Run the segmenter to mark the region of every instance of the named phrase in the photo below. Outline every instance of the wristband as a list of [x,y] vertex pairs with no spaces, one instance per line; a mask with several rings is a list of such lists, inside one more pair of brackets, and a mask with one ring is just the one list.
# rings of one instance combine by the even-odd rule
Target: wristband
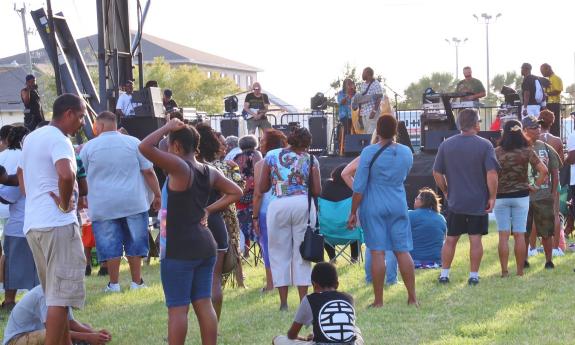
[[60,204],[58,204],[58,209],[62,212],[64,213],[68,213],[68,210],[62,208]]
[[252,216],[252,220],[257,220],[260,218],[257,216]]

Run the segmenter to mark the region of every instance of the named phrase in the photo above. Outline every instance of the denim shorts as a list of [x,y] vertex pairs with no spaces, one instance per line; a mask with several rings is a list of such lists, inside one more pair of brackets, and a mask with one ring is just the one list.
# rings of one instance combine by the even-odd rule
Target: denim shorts
[[146,257],[149,251],[148,232],[148,212],[146,211],[141,213],[121,218],[101,221],[92,221],[92,227],[96,243],[96,247],[98,258],[100,262],[115,258],[122,257],[125,251],[126,256],[137,257]]
[[167,308],[171,307],[186,306],[195,301],[207,298],[211,298],[212,282],[216,256],[204,259],[192,260],[183,260],[166,258],[162,259],[160,268],[161,278]]
[[527,226],[527,220],[529,208],[529,196],[516,198],[500,198],[496,199],[494,210],[498,231],[512,231],[515,233],[522,233],[526,232]]

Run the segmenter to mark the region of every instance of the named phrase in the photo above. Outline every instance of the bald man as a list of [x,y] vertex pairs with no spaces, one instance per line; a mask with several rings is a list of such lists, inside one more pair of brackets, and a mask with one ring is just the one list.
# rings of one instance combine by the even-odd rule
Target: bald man
[[94,128],[98,136],[85,144],[80,153],[81,158],[87,175],[89,215],[91,219],[99,262],[107,262],[110,281],[103,291],[110,292],[120,292],[119,277],[120,261],[125,251],[128,260],[132,280],[130,286],[132,290],[145,287],[141,274],[141,258],[148,256],[148,212],[151,203],[155,210],[159,209],[161,196],[159,184],[151,162],[142,156],[138,149],[140,141],[136,138],[118,133],[115,114],[105,111],[98,115]]
[[249,134],[255,134],[256,129],[258,128],[262,131],[272,126],[265,115],[268,109],[270,103],[267,95],[261,92],[261,86],[259,82],[255,82],[252,87],[252,92],[247,94],[245,99],[243,113],[246,119]]

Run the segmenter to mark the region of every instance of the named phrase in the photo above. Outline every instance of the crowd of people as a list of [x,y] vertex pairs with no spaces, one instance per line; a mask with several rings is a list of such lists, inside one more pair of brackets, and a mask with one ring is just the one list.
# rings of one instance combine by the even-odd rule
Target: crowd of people
[[[172,111],[166,124],[140,141],[118,129],[118,117],[131,115],[130,102],[119,100],[116,113],[105,111],[98,114],[92,127],[96,137],[75,147],[69,138],[83,126],[87,109],[83,98],[64,93],[54,101],[51,123],[34,116],[25,126],[4,126],[0,131],[0,202],[9,205],[9,217],[4,225],[3,260],[5,299],[0,308],[12,311],[4,335],[4,344],[106,344],[113,336],[105,329],[98,330],[75,320],[71,310],[85,305],[84,275],[90,275],[91,248],[95,246],[98,260],[106,269],[101,273],[109,278],[102,290],[110,294],[122,292],[119,276],[121,259],[126,256],[130,274],[129,290],[147,288],[141,272],[142,261],[158,243],[161,281],[168,313],[168,344],[185,344],[190,303],[197,317],[203,344],[216,344],[226,275],[234,275],[238,287],[245,287],[242,259],[255,244],[260,248],[267,278],[260,292],[278,291],[280,312],[288,310],[289,286],[297,287],[300,304],[288,334],[274,338],[273,344],[363,344],[352,296],[340,292],[335,261],[339,256],[326,234],[325,248],[330,262],[313,265],[299,253],[308,225],[319,219],[320,227],[359,232],[361,239],[350,241],[350,262],[359,262],[364,242],[366,282],[373,285],[373,308],[383,307],[384,284],[396,284],[399,271],[407,293],[407,305],[418,306],[415,269],[441,267],[438,282],[447,285],[458,239],[467,233],[471,249],[468,285],[479,285],[479,270],[483,255],[482,236],[488,234],[489,213],[494,212],[499,236],[498,252],[502,277],[509,277],[509,238],[513,236],[517,276],[529,267],[528,256],[536,254],[535,243],[540,236],[548,269],[554,269],[553,256],[564,255],[561,246],[562,229],[559,220],[559,171],[563,164],[575,164],[575,134],[567,143],[568,154],[564,158],[562,141],[552,134],[556,115],[547,109],[534,116],[528,104],[521,120],[509,120],[502,124],[502,137],[497,147],[478,136],[480,117],[474,109],[461,110],[456,120],[461,133],[441,143],[432,171],[440,195],[430,186],[420,189],[409,211],[404,184],[415,160],[411,149],[395,141],[399,125],[395,117],[381,114],[382,91],[371,68],[365,68],[359,99],[351,79],[346,81],[339,100],[351,110],[357,105],[360,118],[352,120],[344,108],[347,129],[358,127],[374,135],[372,141],[353,162],[336,167],[322,186],[319,160],[308,152],[313,137],[307,128],[295,128],[287,135],[264,124],[268,102],[258,83],[244,109],[252,121],[251,129],[264,129],[259,139],[252,135],[226,138],[206,123],[186,124],[178,111]],[[466,68],[460,88],[476,100],[485,94],[471,76],[471,68]],[[150,241],[149,216],[157,213],[160,231],[156,242]],[[164,103],[176,109],[170,89],[164,92]],[[305,338],[299,334],[303,325],[312,325],[313,333]],[[18,289],[30,290],[16,303]],[[34,99],[32,79],[27,96]],[[337,315],[337,325],[325,322]],[[541,66],[546,74],[552,73],[550,66]],[[126,85],[125,99],[131,94],[130,85]]]

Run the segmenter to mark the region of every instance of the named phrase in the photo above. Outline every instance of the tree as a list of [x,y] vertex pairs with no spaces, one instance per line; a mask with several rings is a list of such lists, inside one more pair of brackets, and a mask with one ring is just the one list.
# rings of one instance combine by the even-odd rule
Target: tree
[[562,96],[562,99],[564,103],[568,103],[571,104],[575,103],[575,83],[570,85],[565,88],[565,92],[569,95],[566,96]]
[[452,92],[455,90],[456,85],[456,81],[453,75],[449,73],[434,72],[429,76],[425,76],[419,79],[419,81],[415,83],[411,83],[405,91],[406,100],[402,103],[402,107],[408,109],[419,109],[422,105],[422,96],[427,88],[431,87],[434,91],[439,93]]
[[[231,78],[226,77],[221,78],[218,73],[212,73],[212,77],[208,78],[206,72],[201,70],[196,66],[182,65],[174,68],[167,63],[163,57],[156,57],[152,63],[144,66],[144,70],[145,80],[156,80],[162,89],[169,88],[173,90],[173,96],[180,107],[193,107],[200,111],[211,113],[219,113],[223,112],[223,100],[226,95],[237,93],[240,89]],[[53,73],[44,73],[39,78],[39,87],[42,100],[42,104],[45,110],[51,110],[54,101],[56,97],[55,79]],[[96,89],[98,91],[98,74],[96,68],[88,68]],[[134,79],[138,81],[138,71],[135,69]]]
[[[181,65],[177,67],[173,67],[167,63],[163,57],[156,57],[152,63],[144,66],[144,70],[145,80],[156,80],[161,88],[168,88],[172,89],[174,98],[181,107],[194,107],[199,111],[203,111],[209,113],[221,113],[223,110],[223,100],[225,96],[238,92],[240,89],[230,77],[220,77],[220,73],[212,73],[209,79],[207,73],[196,66]],[[134,78],[137,80],[138,76],[136,72]]]

